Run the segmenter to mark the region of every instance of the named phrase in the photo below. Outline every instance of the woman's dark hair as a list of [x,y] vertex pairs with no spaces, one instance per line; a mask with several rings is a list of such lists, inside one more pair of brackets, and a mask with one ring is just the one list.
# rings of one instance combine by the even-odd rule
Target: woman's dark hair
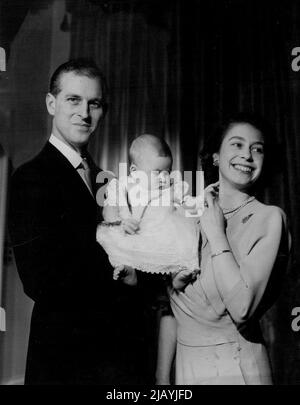
[[274,173],[274,166],[271,165],[271,160],[276,162],[276,171],[280,170],[280,165],[277,164],[282,161],[278,159],[279,155],[279,148],[276,139],[275,132],[267,122],[260,116],[256,114],[248,112],[241,112],[226,118],[223,122],[205,142],[203,148],[200,152],[200,157],[203,169],[205,173],[205,179],[207,185],[218,181],[218,167],[213,166],[213,154],[219,152],[222,143],[226,135],[235,125],[242,124],[249,124],[260,132],[264,139],[264,160],[263,169],[260,177],[255,184],[255,189],[265,186],[268,181]]

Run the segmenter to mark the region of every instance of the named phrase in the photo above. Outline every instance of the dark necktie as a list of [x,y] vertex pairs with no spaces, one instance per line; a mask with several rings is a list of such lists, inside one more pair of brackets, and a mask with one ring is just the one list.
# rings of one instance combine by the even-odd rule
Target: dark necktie
[[91,175],[91,170],[86,158],[83,158],[83,159],[77,170],[89,189],[92,195],[93,194],[92,190],[93,190],[92,186]]

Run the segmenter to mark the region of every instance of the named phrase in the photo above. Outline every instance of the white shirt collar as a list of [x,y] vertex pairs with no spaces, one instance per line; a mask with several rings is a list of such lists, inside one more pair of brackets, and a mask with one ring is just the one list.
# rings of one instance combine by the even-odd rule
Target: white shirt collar
[[55,136],[52,133],[49,139],[49,142],[61,152],[68,160],[72,165],[76,170],[83,160],[79,153],[77,152],[68,145]]

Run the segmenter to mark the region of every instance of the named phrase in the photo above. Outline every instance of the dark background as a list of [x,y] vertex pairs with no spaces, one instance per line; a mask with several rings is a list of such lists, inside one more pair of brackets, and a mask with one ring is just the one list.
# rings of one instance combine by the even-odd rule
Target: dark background
[[11,1],[0,1],[0,44],[7,52],[7,72],[0,72],[0,140],[15,167],[37,153],[49,135],[50,126],[44,105],[44,100],[50,75],[56,66],[71,57],[84,56],[92,57],[104,70],[110,89],[110,112],[92,143],[90,150],[98,164],[105,169],[117,171],[119,161],[126,162],[128,144],[139,133],[146,132],[165,136],[174,154],[174,167],[183,170],[197,170],[198,153],[204,141],[227,114],[245,110],[251,110],[263,115],[273,128],[274,141],[280,143],[280,155],[274,155],[274,173],[279,166],[280,171],[269,185],[264,196],[265,202],[281,206],[289,217],[293,243],[291,261],[280,298],[263,319],[263,330],[270,349],[276,384],[300,384],[300,333],[292,330],[292,309],[300,305],[300,258],[299,183],[300,73],[292,70],[292,49],[300,45],[300,3],[296,0],[281,1],[251,0],[165,0],[115,1],[85,0]]

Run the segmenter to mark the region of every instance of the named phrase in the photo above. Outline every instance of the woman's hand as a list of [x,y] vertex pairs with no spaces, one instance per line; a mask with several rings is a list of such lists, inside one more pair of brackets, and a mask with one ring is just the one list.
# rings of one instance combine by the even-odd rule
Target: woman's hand
[[193,281],[197,278],[197,274],[201,271],[199,269],[191,270],[184,268],[183,269],[176,273],[177,274],[172,275],[172,287],[176,290],[183,290],[187,285],[188,284]]
[[203,230],[209,242],[221,236],[222,238],[224,235],[225,221],[223,213],[218,203],[217,198],[217,182],[207,187],[205,191],[205,204],[204,202],[205,207],[204,211],[200,219],[200,223]]

